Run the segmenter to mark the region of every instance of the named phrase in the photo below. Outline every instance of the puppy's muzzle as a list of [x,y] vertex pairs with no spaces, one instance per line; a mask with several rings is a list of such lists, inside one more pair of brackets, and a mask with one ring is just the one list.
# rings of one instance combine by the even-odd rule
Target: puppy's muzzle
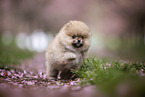
[[75,40],[72,45],[77,48],[84,46],[83,45],[83,41],[81,40]]

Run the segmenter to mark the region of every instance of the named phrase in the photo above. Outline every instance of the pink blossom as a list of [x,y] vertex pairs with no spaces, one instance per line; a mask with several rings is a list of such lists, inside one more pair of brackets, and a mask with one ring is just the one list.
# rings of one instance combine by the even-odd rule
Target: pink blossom
[[11,74],[11,72],[9,71],[7,71],[7,75],[10,76]]
[[34,85],[35,83],[36,82],[27,81],[27,83],[26,81],[27,85]]
[[15,73],[15,71],[13,69],[9,71],[11,71],[11,73]]
[[24,72],[25,75],[27,73],[25,69]]

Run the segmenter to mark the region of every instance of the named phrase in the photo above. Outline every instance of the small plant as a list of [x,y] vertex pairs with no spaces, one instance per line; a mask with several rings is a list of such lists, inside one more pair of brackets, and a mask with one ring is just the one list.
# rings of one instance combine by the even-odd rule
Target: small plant
[[97,59],[92,58],[88,58],[84,63],[80,69],[74,72],[79,75],[81,79],[82,79],[81,84],[89,83],[95,85],[100,89],[106,92],[107,93],[113,93],[119,84],[125,82],[131,82],[135,80],[136,81],[143,79],[140,75],[140,72],[144,73],[143,72],[145,68],[145,66],[141,63],[133,63],[126,61],[119,61],[115,60],[115,61],[110,60],[110,61],[106,59],[96,58]]

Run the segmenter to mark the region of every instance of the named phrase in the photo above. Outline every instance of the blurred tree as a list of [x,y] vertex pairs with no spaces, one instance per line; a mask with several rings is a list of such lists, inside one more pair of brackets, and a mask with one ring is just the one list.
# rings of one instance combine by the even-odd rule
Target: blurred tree
[[52,1],[50,0],[30,0],[32,1],[28,0],[1,0],[0,3],[0,11],[1,9],[0,13],[1,11],[0,18],[1,22],[0,27],[1,32],[6,31],[4,30],[9,30],[13,32],[19,32],[23,31],[26,32],[30,32],[38,28],[38,27],[40,28],[44,25],[42,25],[44,21],[42,19],[42,14],[43,10],[48,3]]
[[[42,29],[47,32],[48,31],[50,31],[57,32],[62,26],[64,24],[70,20],[76,19],[81,20],[90,24],[93,28],[98,29],[102,29],[103,30],[99,32],[105,32],[109,33],[111,35],[117,35],[122,37],[126,36],[133,37],[138,37],[142,39],[143,40],[144,39],[145,29],[145,1],[143,0],[132,0],[134,1],[128,0],[123,1],[121,0],[75,0],[71,1],[65,0],[16,0],[0,0],[0,32],[4,32],[5,30],[9,30],[16,33],[17,32],[31,32],[35,30],[36,29]],[[139,39],[137,38],[133,38],[133,41],[137,41]]]
[[118,6],[117,12],[124,18],[125,18],[126,21],[128,21],[128,26],[127,33],[124,35],[128,34],[130,36],[128,37],[132,37],[132,41],[144,43],[145,44],[144,40],[145,38],[145,1],[143,0],[132,0],[134,1],[127,0],[125,1],[117,0],[117,8]]
[[81,17],[81,15],[84,11],[83,10],[87,2],[84,2],[84,0],[79,0],[81,1],[76,0],[72,1],[62,0],[61,1],[55,0],[17,0],[1,0],[0,3],[1,12],[0,17],[1,22],[0,26],[1,32],[6,31],[4,30],[9,30],[13,32],[31,32],[35,30],[36,29],[42,29],[46,31],[50,31],[54,29],[56,29],[53,31],[58,31],[58,27],[60,30],[60,25],[64,24],[70,20],[75,19],[76,19],[79,17]]

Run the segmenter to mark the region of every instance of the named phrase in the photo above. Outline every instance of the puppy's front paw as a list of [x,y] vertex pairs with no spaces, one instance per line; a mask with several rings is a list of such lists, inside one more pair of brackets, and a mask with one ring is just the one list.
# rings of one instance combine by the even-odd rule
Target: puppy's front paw
[[76,59],[76,55],[72,53],[71,52],[68,56],[67,60],[70,61],[72,61]]

